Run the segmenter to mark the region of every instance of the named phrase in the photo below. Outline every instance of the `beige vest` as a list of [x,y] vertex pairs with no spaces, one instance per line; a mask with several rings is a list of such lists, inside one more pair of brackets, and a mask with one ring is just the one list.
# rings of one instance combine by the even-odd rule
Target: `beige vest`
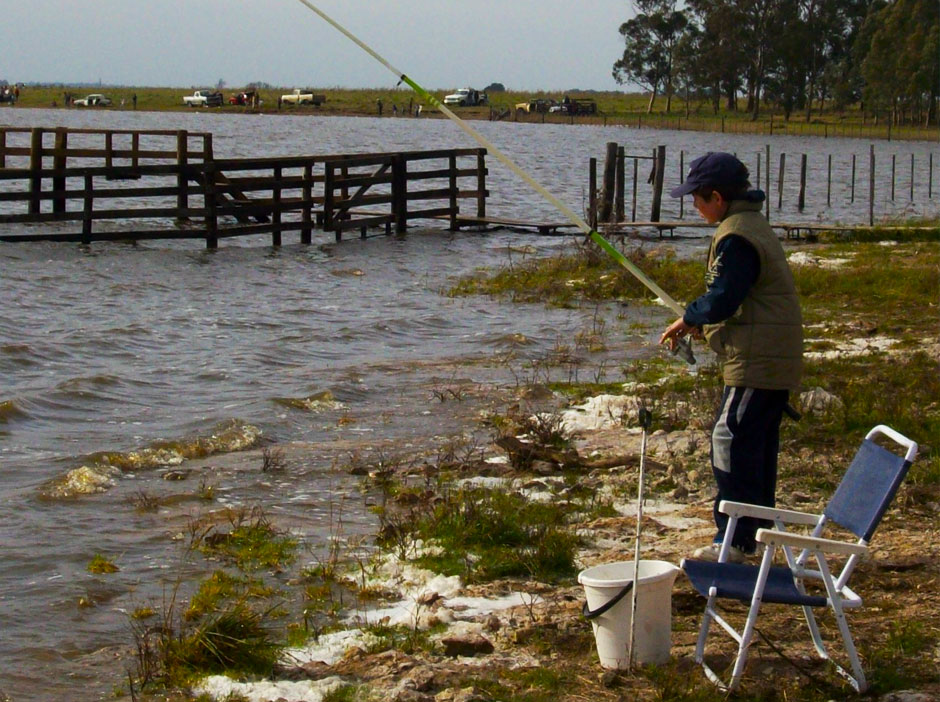
[[713,271],[716,247],[721,240],[732,234],[743,237],[756,249],[760,259],[760,274],[738,310],[732,317],[717,325],[706,325],[704,331],[710,346],[719,356],[725,385],[752,388],[798,390],[802,368],[802,318],[796,289],[782,246],[761,212],[761,204],[735,200],[730,203],[728,212],[720,224],[712,240],[708,260],[708,272]]

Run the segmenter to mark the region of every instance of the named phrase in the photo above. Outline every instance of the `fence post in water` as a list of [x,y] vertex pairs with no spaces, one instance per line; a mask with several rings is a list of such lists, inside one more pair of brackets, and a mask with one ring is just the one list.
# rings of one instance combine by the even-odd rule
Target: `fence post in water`
[[[67,150],[68,132],[66,128],[58,127],[55,131],[55,141],[53,161],[53,168],[57,171],[63,171],[67,166]],[[64,175],[53,177],[53,190],[60,194],[55,195],[53,201],[53,213],[62,213],[66,211],[66,201],[64,192],[66,188],[66,179]]]
[[[928,199],[932,199],[932,187],[933,165],[933,155],[932,151],[929,155],[928,180]],[[0,163],[0,167],[2,167],[2,163]]]
[[589,223],[592,229],[596,231],[597,227],[597,160],[594,156],[589,159]]
[[313,176],[312,165],[309,163],[304,166],[303,177],[302,200],[303,207],[302,214],[301,243],[306,244],[311,244],[312,224],[312,184]]
[[177,185],[178,189],[177,196],[177,209],[178,207],[177,219],[182,220],[189,219],[185,212],[188,208],[188,132],[180,129],[177,133],[177,164],[178,168]]
[[282,244],[282,176],[283,172],[281,166],[276,166],[273,170],[274,183],[272,187],[272,247],[280,247]]
[[105,135],[105,165],[108,170],[112,169],[113,165],[113,133],[109,130]]
[[660,221],[661,203],[664,180],[666,149],[665,145],[659,145],[654,152],[654,187],[651,212],[651,221],[656,222]]
[[869,185],[869,225],[873,226],[874,216],[873,218],[875,191],[875,151],[873,143],[870,146],[870,162]]
[[828,154],[827,173],[827,207],[831,206],[831,185],[832,163],[832,154]]
[[806,170],[807,172],[807,156],[805,153],[801,155],[800,182],[798,204],[798,208],[801,213],[804,210],[805,202]]
[[896,154],[892,154],[891,169],[891,201],[894,201],[895,197],[896,168]]
[[449,157],[449,207],[450,211],[449,228],[450,231],[457,231],[458,227],[457,217],[458,211],[458,204],[457,159],[455,154],[451,153]]
[[218,249],[218,225],[216,191],[216,167],[214,163],[210,161],[204,163],[203,178],[203,192],[205,213],[206,245],[207,249]]
[[395,225],[397,233],[405,233],[407,229],[407,163],[403,155],[398,154],[393,157],[393,176],[392,180],[393,200],[393,204],[395,215]]
[[[680,179],[680,184],[683,184],[685,180],[684,167],[684,150],[680,150],[679,161]],[[684,215],[684,197],[679,198],[679,218],[682,219]],[[758,162],[758,183],[759,181],[759,160]]]
[[6,166],[5,158],[6,160],[6,135],[7,133],[5,128],[0,128],[0,169],[4,169]]
[[135,172],[139,165],[139,133],[135,131],[132,135],[132,162],[131,164]]
[[910,190],[910,200],[913,201],[914,199],[914,176],[915,170],[914,165],[915,157],[913,152],[911,155],[911,167]]
[[83,207],[82,230],[82,243],[86,245],[90,244],[92,229],[92,219],[94,198],[93,191],[93,178],[91,174],[86,173],[84,177],[84,190]]
[[777,208],[781,210],[782,204],[783,184],[784,180],[785,164],[786,157],[785,153],[781,153],[779,163],[778,188],[778,203]]
[[617,154],[616,167],[615,204],[615,221],[619,223],[624,221],[625,217],[624,206],[625,183],[624,185],[625,175],[625,150],[623,146],[618,146]]
[[638,170],[638,159],[634,157],[633,162],[632,196],[632,205],[631,222],[636,222],[637,198]]
[[40,172],[42,168],[42,152],[43,132],[43,128],[33,128],[31,132],[30,165],[31,176],[30,177],[30,191],[29,214],[38,214],[40,211],[40,198],[42,183]]
[[481,219],[485,218],[486,214],[486,174],[487,176],[485,156],[486,152],[485,149],[479,149],[477,153],[477,217]]
[[765,173],[765,216],[769,222],[770,216],[770,173],[771,169],[770,150],[770,145],[766,143],[765,148],[766,156],[765,160],[766,164]]
[[854,204],[855,186],[856,160],[856,156],[853,152],[852,157],[851,169],[850,188],[850,202]]
[[[333,164],[329,162],[324,162],[324,195],[323,218],[323,229],[327,231],[332,228],[333,224],[334,192],[334,169]],[[393,181],[393,189],[394,187],[394,179]]]
[[598,218],[602,222],[611,222],[613,207],[613,200],[615,192],[616,162],[618,147],[617,142],[608,142],[606,146],[606,152],[603,176],[602,188],[601,192],[602,196]]

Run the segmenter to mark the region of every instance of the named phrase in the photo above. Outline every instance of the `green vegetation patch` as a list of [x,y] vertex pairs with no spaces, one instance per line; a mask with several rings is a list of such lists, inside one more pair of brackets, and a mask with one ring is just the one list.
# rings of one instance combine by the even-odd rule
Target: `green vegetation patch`
[[200,549],[207,557],[216,557],[232,564],[242,570],[249,571],[263,569],[281,570],[294,562],[298,545],[297,540],[276,529],[268,520],[262,510],[256,508],[247,513],[239,512],[231,514],[231,529],[227,531],[214,531],[203,538]]
[[579,539],[565,529],[567,507],[557,504],[533,503],[518,495],[480,488],[461,488],[444,492],[429,510],[425,508],[404,516],[392,525],[387,516],[379,541],[382,546],[402,544],[402,531],[412,541],[419,539],[440,545],[440,555],[423,555],[415,560],[422,566],[447,575],[460,575],[469,581],[486,581],[513,576],[531,578],[546,582],[554,582],[572,577],[577,572],[574,561]]
[[100,554],[96,554],[89,563],[87,567],[88,572],[94,574],[110,574],[118,572],[119,570],[118,566],[110,559]]
[[[584,301],[599,301],[617,299],[650,300],[650,293],[643,284],[592,244],[587,244],[572,252],[556,256],[526,260],[517,264],[512,264],[492,275],[483,273],[461,279],[448,293],[452,296],[482,294],[508,296],[515,302],[542,302],[561,307],[570,307]],[[646,250],[637,248],[625,253],[626,257],[637,265],[653,279],[670,281],[670,289],[677,297],[691,299],[701,289],[704,263],[679,259],[671,249]]]

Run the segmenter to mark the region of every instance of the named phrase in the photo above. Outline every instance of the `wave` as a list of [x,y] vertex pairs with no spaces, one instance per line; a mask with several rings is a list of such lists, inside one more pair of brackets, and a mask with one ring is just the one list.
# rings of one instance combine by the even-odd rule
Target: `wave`
[[329,390],[327,390],[305,397],[296,398],[286,397],[277,397],[271,399],[273,403],[286,407],[311,412],[319,412],[323,411],[344,409],[345,405],[337,400]]
[[144,448],[127,452],[99,452],[89,455],[84,464],[46,483],[40,490],[40,496],[49,499],[61,499],[107,491],[122,473],[178,465],[187,460],[244,450],[254,447],[260,442],[262,431],[258,428],[237,419],[216,426],[209,435],[158,441]]
[[17,405],[16,400],[7,400],[3,401],[0,401],[0,424],[8,423],[11,420],[25,418],[29,416],[27,412]]

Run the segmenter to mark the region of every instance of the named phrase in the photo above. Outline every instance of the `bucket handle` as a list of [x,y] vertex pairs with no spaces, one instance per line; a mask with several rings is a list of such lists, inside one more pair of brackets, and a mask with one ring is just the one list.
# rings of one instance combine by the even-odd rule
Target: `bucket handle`
[[586,601],[585,602],[582,609],[582,614],[586,619],[591,620],[603,614],[608,611],[613,607],[632,590],[633,585],[633,581],[629,581],[612,599],[594,610],[590,610]]

